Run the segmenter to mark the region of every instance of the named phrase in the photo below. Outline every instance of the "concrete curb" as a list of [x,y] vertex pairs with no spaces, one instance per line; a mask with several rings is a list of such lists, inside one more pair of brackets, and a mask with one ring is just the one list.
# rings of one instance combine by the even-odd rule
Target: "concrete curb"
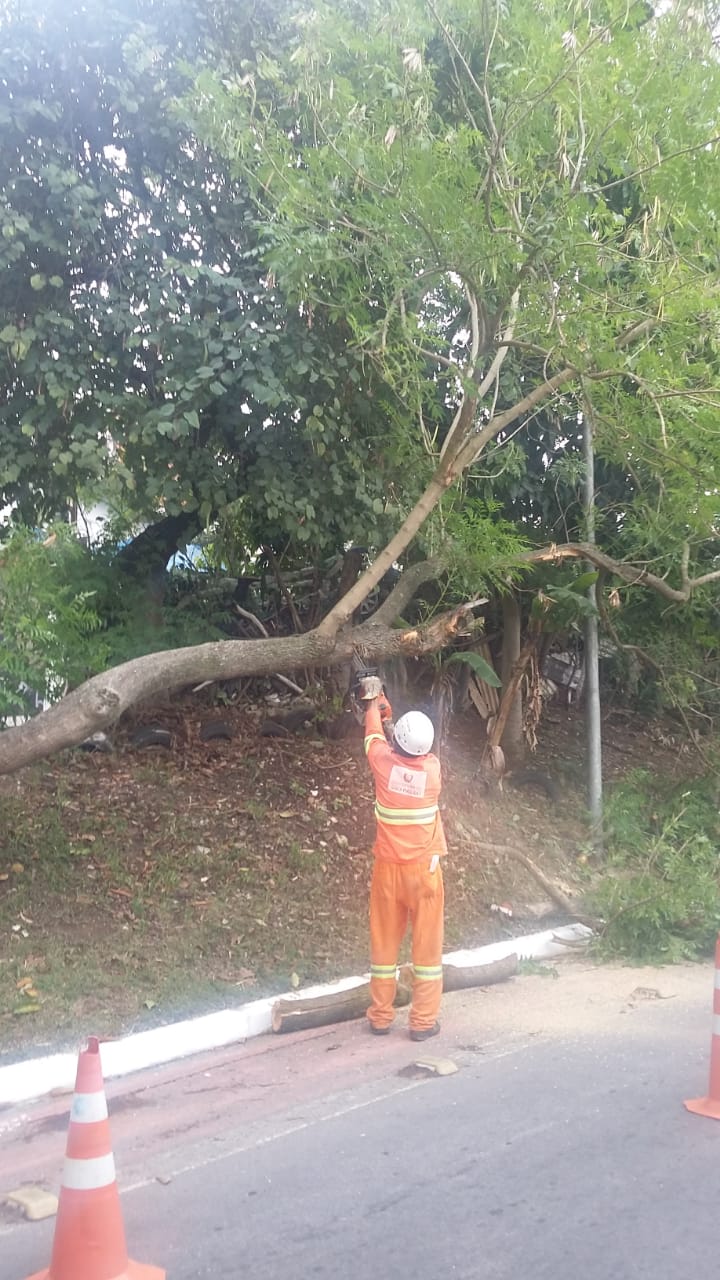
[[[220,1048],[271,1032],[272,1005],[281,997],[276,995],[239,1006],[130,1035],[122,1039],[101,1043],[101,1060],[105,1079],[121,1077],[142,1069],[157,1066],[204,1051]],[[28,1101],[55,1091],[72,1091],[78,1062],[76,1053],[61,1053],[0,1067],[0,1105]],[[442,962],[463,967],[489,963],[514,953],[521,959],[548,959],[568,952],[568,946],[589,940],[593,932],[586,926],[576,923],[522,937],[445,955]],[[281,996],[288,999],[327,994],[350,989],[367,981],[367,975],[343,979],[335,983],[315,986]]]

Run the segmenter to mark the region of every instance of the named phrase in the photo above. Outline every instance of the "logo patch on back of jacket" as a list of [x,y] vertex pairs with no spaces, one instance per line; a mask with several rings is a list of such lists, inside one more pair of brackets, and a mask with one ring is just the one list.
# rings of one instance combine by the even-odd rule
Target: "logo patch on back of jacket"
[[392,793],[420,798],[425,796],[428,777],[424,770],[414,770],[395,765],[391,769],[388,781],[388,788]]

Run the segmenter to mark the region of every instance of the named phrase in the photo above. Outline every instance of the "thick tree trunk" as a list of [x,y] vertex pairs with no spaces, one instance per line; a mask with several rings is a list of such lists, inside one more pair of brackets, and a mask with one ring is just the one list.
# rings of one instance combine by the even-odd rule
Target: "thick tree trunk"
[[[503,696],[510,685],[514,668],[518,662],[521,650],[521,612],[517,597],[511,592],[502,597],[503,627],[503,635],[501,673]],[[512,764],[518,764],[524,757],[522,682],[520,680],[510,702],[505,725],[500,742],[506,761]]]
[[171,557],[187,544],[187,540],[199,531],[202,527],[197,510],[166,517],[148,526],[120,551],[117,558],[118,567],[132,579],[143,596],[147,619],[155,628],[162,625],[162,613],[167,580],[167,564]]
[[202,527],[197,510],[166,517],[148,526],[119,552],[117,559],[118,567],[142,580],[153,581],[159,574],[164,575],[168,561],[178,550],[187,545],[188,539],[197,534]]
[[0,774],[9,773],[63,749],[77,745],[95,732],[108,727],[133,704],[202,682],[265,675],[340,664],[356,654],[368,665],[397,656],[415,657],[440,649],[451,641],[466,621],[471,604],[434,619],[423,628],[401,629],[369,622],[334,636],[322,634],[319,628],[299,636],[252,640],[223,641],[145,655],[94,677],[49,709],[20,726],[0,732]]

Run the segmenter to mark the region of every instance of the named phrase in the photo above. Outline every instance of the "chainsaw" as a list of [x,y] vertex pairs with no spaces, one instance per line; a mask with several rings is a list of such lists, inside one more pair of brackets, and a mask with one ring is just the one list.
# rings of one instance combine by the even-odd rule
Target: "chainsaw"
[[[362,693],[363,684],[368,678],[372,677],[380,682],[381,688],[381,697],[387,697],[379,675],[378,668],[370,668],[362,666],[353,675],[349,690],[351,709],[358,723],[364,725],[366,710]],[[383,718],[383,727],[387,740],[392,741],[393,724],[389,718]]]

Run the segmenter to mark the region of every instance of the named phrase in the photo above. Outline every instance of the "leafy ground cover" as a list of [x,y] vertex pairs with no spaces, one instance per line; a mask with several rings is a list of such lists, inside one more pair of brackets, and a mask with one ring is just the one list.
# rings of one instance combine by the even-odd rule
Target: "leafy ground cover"
[[[372,787],[362,754],[360,729],[338,742],[309,733],[280,738],[260,736],[260,713],[234,707],[222,712],[233,740],[201,741],[201,724],[217,715],[184,704],[138,715],[115,732],[113,754],[74,752],[3,781],[0,791],[0,1060],[65,1044],[74,1045],[86,1034],[114,1035],[203,1010],[367,969],[367,889],[371,867]],[[451,852],[446,865],[446,950],[537,928],[543,890],[507,852],[514,847],[528,854],[565,892],[582,892],[596,873],[587,852],[582,793],[582,717],[558,710],[546,724],[533,768],[553,779],[553,799],[542,785],[519,785],[510,778],[501,792],[478,777],[482,729],[474,716],[456,721],[446,751],[445,817]],[[648,763],[676,779],[689,764],[674,742],[650,737],[648,726],[633,720],[606,724],[606,773],[611,780]],[[136,749],[129,742],[138,725],[159,720],[172,729],[172,747]],[[474,846],[455,829],[456,818],[472,826],[483,844]],[[510,902],[512,920],[491,907]]]

